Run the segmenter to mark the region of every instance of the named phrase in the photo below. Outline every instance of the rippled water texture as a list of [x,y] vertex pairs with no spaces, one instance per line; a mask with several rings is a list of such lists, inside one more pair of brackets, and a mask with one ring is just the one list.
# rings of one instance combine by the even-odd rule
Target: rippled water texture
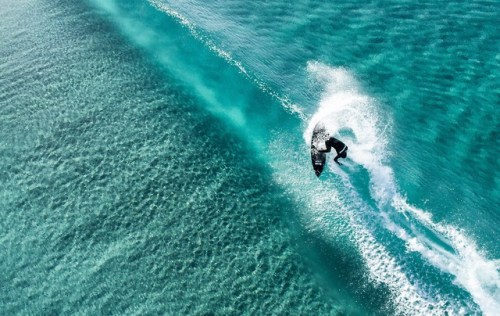
[[[498,161],[500,108],[497,3],[488,1],[465,3],[406,2],[243,1],[91,0],[85,2],[32,0],[5,1],[0,10],[0,314],[149,314],[215,315],[266,314],[303,315],[494,315],[500,306],[499,245],[500,166]],[[341,168],[330,162],[319,180],[310,167],[309,142],[313,126],[323,120],[329,132],[349,144],[349,157]]]
[[[2,284],[0,298],[2,314],[105,313],[171,313],[175,314],[234,313],[280,313],[286,310],[296,310],[302,313],[335,313],[335,303],[326,295],[297,253],[293,237],[282,217],[294,208],[273,184],[265,167],[255,162],[249,149],[225,127],[202,111],[188,92],[158,71],[133,48],[117,35],[109,24],[86,7],[63,2],[47,3],[42,1],[22,3],[2,12],[1,79],[1,218],[0,243]],[[18,30],[16,20],[24,21],[23,28]]]

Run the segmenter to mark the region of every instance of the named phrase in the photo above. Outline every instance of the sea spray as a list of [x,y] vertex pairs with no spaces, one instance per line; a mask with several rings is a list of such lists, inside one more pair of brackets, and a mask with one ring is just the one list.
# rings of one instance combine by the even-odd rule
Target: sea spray
[[[347,70],[334,68],[312,61],[307,68],[316,79],[324,85],[325,91],[318,110],[312,117],[304,135],[306,142],[310,136],[312,129],[318,121],[323,121],[332,134],[337,135],[346,129],[351,130],[353,136],[345,138],[349,149],[348,157],[370,173],[370,187],[371,197],[376,203],[383,227],[405,242],[409,251],[418,253],[428,262],[443,272],[454,275],[456,284],[467,290],[486,315],[492,315],[500,309],[500,280],[497,262],[486,259],[477,249],[475,243],[456,228],[446,224],[433,222],[431,214],[410,205],[401,194],[394,177],[394,173],[388,163],[389,152],[387,146],[389,140],[390,118],[386,117],[386,122],[379,121],[374,101],[361,93],[357,83]],[[360,249],[375,280],[389,284],[394,290],[395,300],[400,303],[406,302],[407,291],[413,292],[421,301],[418,306],[438,306],[445,308],[443,302],[425,303],[425,298],[417,294],[424,292],[417,289],[411,290],[404,274],[396,265],[389,269],[374,268],[385,259],[373,260],[373,255],[383,253],[376,241],[369,239],[369,234],[361,238]],[[447,305],[446,310],[459,313],[466,313],[466,307],[461,305],[454,307]],[[416,220],[422,225],[427,234],[420,233],[412,222]],[[385,264],[394,265],[395,261],[386,256]],[[357,199],[355,191],[360,189],[352,186],[353,199]],[[351,184],[350,179],[343,174],[344,183]],[[364,227],[358,227],[355,232],[362,235]]]

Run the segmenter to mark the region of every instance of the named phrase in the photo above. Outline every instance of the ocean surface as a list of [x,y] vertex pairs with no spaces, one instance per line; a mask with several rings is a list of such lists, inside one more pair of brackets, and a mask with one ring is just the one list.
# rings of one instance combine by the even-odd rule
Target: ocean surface
[[[254,1],[150,0],[0,0],[0,315],[499,315],[500,305],[500,33],[499,1],[382,1],[258,0]],[[319,121],[350,147],[343,166],[336,166],[329,155],[326,169],[318,180],[312,171],[309,147],[312,130]]]

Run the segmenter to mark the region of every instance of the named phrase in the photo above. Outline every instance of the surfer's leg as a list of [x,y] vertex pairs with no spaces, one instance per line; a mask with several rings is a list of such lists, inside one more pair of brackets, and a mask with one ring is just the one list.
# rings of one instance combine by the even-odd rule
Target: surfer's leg
[[345,146],[345,149],[341,152],[340,157],[345,159],[347,156],[347,152],[348,148],[349,147]]

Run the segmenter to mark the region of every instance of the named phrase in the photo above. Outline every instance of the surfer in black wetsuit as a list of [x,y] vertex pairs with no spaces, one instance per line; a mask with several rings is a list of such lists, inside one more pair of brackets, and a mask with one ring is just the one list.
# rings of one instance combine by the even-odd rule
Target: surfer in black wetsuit
[[348,147],[341,141],[332,136],[333,137],[329,137],[329,139],[325,141],[326,149],[324,150],[318,150],[318,151],[323,153],[328,152],[330,152],[332,147],[336,150],[337,154],[334,160],[337,164],[342,165],[338,160],[340,158],[345,158],[347,157],[347,153]]

